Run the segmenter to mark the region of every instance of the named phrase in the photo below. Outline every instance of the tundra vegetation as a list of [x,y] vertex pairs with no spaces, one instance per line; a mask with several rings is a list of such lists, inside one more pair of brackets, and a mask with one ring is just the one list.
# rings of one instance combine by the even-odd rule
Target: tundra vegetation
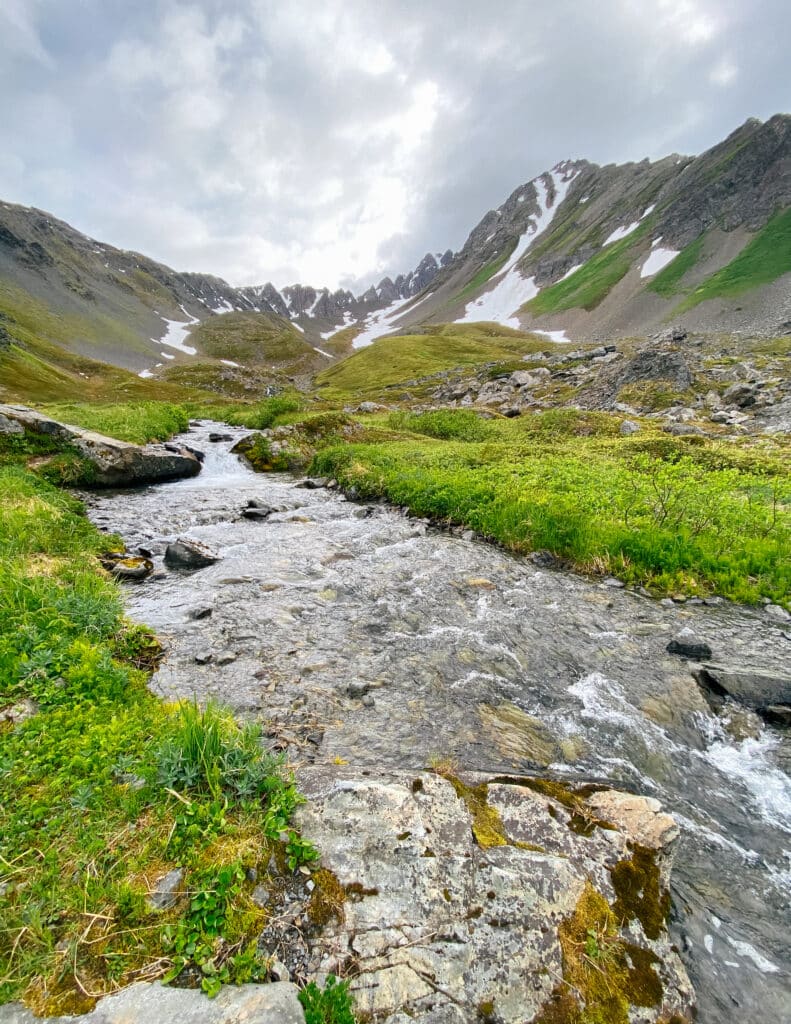
[[[252,900],[253,877],[317,871],[317,854],[290,823],[300,797],[284,766],[267,753],[255,728],[240,726],[219,707],[165,706],[145,685],[161,653],[154,635],[124,620],[120,590],[101,568],[99,556],[121,542],[94,529],[76,499],[35,472],[40,455],[70,457],[51,438],[0,434],[0,868],[0,1001],[22,998],[40,1014],[81,1013],[105,992],[137,979],[178,978],[214,994],[223,983],[267,978],[269,964],[256,943],[268,913]],[[552,343],[492,325],[456,325],[387,340],[325,370],[310,393],[285,392],[257,402],[223,401],[208,393],[118,395],[105,381],[99,401],[75,402],[72,393],[35,387],[28,400],[63,420],[133,442],[161,440],[185,429],[191,417],[210,417],[253,430],[247,456],[262,468],[307,467],[364,499],[381,497],[446,526],[464,527],[518,554],[547,550],[568,567],[674,596],[718,594],[744,603],[767,599],[789,608],[791,517],[789,441],[783,436],[671,436],[645,418],[638,433],[621,435],[622,414],[553,407],[510,419],[469,409],[414,409],[445,371],[489,368],[493,374],[531,365],[530,356],[557,349]],[[606,912],[592,905],[565,926],[568,976],[579,990],[595,980],[587,965],[608,954],[626,964]],[[301,997],[309,1022],[353,1020],[347,987],[331,982],[324,991],[308,985]],[[175,891],[156,906],[158,880],[178,870]],[[486,819],[490,841],[497,842],[497,822]],[[572,275],[564,285],[575,291],[586,283]],[[388,408],[359,404],[387,400]],[[605,257],[618,259],[620,242]]]
[[[282,888],[294,871],[314,869],[318,855],[290,823],[301,796],[281,762],[266,752],[256,726],[240,726],[219,707],[166,706],[147,689],[147,679],[162,652],[150,630],[125,621],[120,590],[101,568],[99,555],[120,542],[95,530],[77,500],[27,469],[26,461],[57,446],[52,440],[4,434],[0,443],[0,501],[0,804],[0,1002],[21,998],[39,1014],[68,1014],[86,1011],[99,996],[133,980],[163,978],[201,986],[210,997],[225,983],[265,979],[270,965],[257,942],[268,912],[252,900],[253,878],[274,877]],[[133,436],[158,436],[164,422],[179,430],[182,414],[165,405],[132,410],[114,407],[95,414],[96,424]],[[174,879],[172,891],[157,889],[162,877]],[[343,987],[327,998],[343,1001]],[[75,418],[92,418],[87,406]]]

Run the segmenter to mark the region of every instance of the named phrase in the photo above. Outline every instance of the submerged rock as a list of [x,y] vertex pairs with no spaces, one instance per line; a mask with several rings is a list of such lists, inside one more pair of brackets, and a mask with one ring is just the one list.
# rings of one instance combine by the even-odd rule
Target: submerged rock
[[171,568],[197,569],[209,566],[219,561],[220,556],[198,541],[179,538],[177,541],[168,545],[164,557],[165,564]]
[[120,580],[137,581],[145,579],[152,573],[154,568],[153,563],[148,557],[130,555],[126,553],[112,553],[102,558],[102,566]]
[[791,675],[755,669],[749,666],[720,666],[707,663],[695,672],[695,677],[702,686],[720,696],[728,696],[751,709],[763,713],[771,709],[775,717],[783,717],[777,713],[784,708],[791,711]]
[[689,659],[698,660],[704,660],[712,657],[712,652],[709,644],[696,636],[691,629],[684,628],[667,644],[667,651]]

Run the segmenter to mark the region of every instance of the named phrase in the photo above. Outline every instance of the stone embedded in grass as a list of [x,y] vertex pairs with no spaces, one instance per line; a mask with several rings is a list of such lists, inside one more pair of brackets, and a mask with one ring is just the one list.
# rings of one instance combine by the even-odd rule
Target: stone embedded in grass
[[174,905],[181,894],[181,887],[184,877],[184,869],[178,868],[169,872],[157,881],[156,885],[150,894],[148,900],[149,907],[154,910],[164,910]]
[[170,568],[191,569],[197,569],[209,566],[217,562],[221,557],[197,541],[180,538],[175,542],[168,545],[164,557],[165,564]]

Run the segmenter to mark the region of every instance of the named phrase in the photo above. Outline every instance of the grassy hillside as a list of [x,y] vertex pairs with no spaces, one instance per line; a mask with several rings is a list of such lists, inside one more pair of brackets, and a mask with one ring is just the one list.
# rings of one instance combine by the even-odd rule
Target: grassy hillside
[[629,236],[609,245],[592,257],[572,275],[542,290],[538,295],[523,306],[522,310],[537,316],[577,308],[592,310],[602,301],[631,268],[641,241],[651,228],[651,220],[646,220]]
[[785,274],[791,273],[791,207],[775,214],[762,230],[756,234],[735,259],[710,277],[689,296],[678,309],[678,313],[687,310],[704,301],[719,297],[735,297],[762,285],[768,284]]
[[229,313],[208,318],[193,329],[189,338],[189,344],[197,347],[201,353],[216,359],[226,359],[246,365],[264,365],[281,368],[290,367],[302,367],[317,357],[315,351],[289,321],[273,314],[259,313]]
[[316,377],[320,393],[328,401],[379,395],[398,385],[405,385],[411,380],[456,367],[473,366],[500,360],[519,360],[523,355],[552,348],[552,343],[493,323],[440,325],[420,334],[383,338],[322,372]]
[[73,355],[49,343],[33,340],[24,347],[12,344],[0,348],[0,402],[16,401],[31,404],[72,401],[111,402],[157,400],[181,401],[194,400],[204,397],[203,390],[141,378],[135,374],[91,359]]
[[129,323],[92,308],[90,315],[78,311],[78,303],[71,311],[56,311],[29,292],[5,280],[0,280],[0,324],[17,340],[24,343],[43,341],[68,348],[76,341],[99,345],[113,344],[134,352],[150,353],[150,347],[141,336],[140,331]]

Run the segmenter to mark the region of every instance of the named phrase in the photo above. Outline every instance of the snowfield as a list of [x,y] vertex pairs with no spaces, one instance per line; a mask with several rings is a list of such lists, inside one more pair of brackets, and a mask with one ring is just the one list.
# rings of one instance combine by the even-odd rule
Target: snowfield
[[679,255],[679,251],[658,247],[654,247],[641,268],[640,273],[641,278],[649,277],[656,274],[663,269]]
[[352,342],[353,349],[360,349],[369,345],[378,338],[392,331],[393,327],[392,321],[397,318],[398,311],[413,300],[410,298],[397,300],[389,306],[370,315],[366,320],[363,330]]
[[539,208],[539,215],[530,221],[526,231],[519,239],[513,252],[504,266],[492,279],[497,282],[493,288],[467,305],[464,316],[456,321],[462,323],[492,321],[517,329],[521,326],[516,313],[523,304],[536,296],[539,292],[534,277],[524,278],[516,266],[536,239],[549,227],[556,212],[566,195],[575,175],[564,176],[563,172],[555,169],[549,173],[556,191],[554,203],[550,205],[548,188],[542,176],[534,180]]
[[625,238],[638,228],[640,221],[636,221],[629,225],[616,228],[608,237],[604,242],[602,246],[606,246],[611,243]]
[[182,305],[182,311],[188,320],[184,322],[169,320],[163,317],[163,322],[167,328],[165,336],[160,339],[160,344],[173,348],[185,354],[195,356],[198,350],[184,343],[190,328],[199,322],[198,318],[191,318]]

